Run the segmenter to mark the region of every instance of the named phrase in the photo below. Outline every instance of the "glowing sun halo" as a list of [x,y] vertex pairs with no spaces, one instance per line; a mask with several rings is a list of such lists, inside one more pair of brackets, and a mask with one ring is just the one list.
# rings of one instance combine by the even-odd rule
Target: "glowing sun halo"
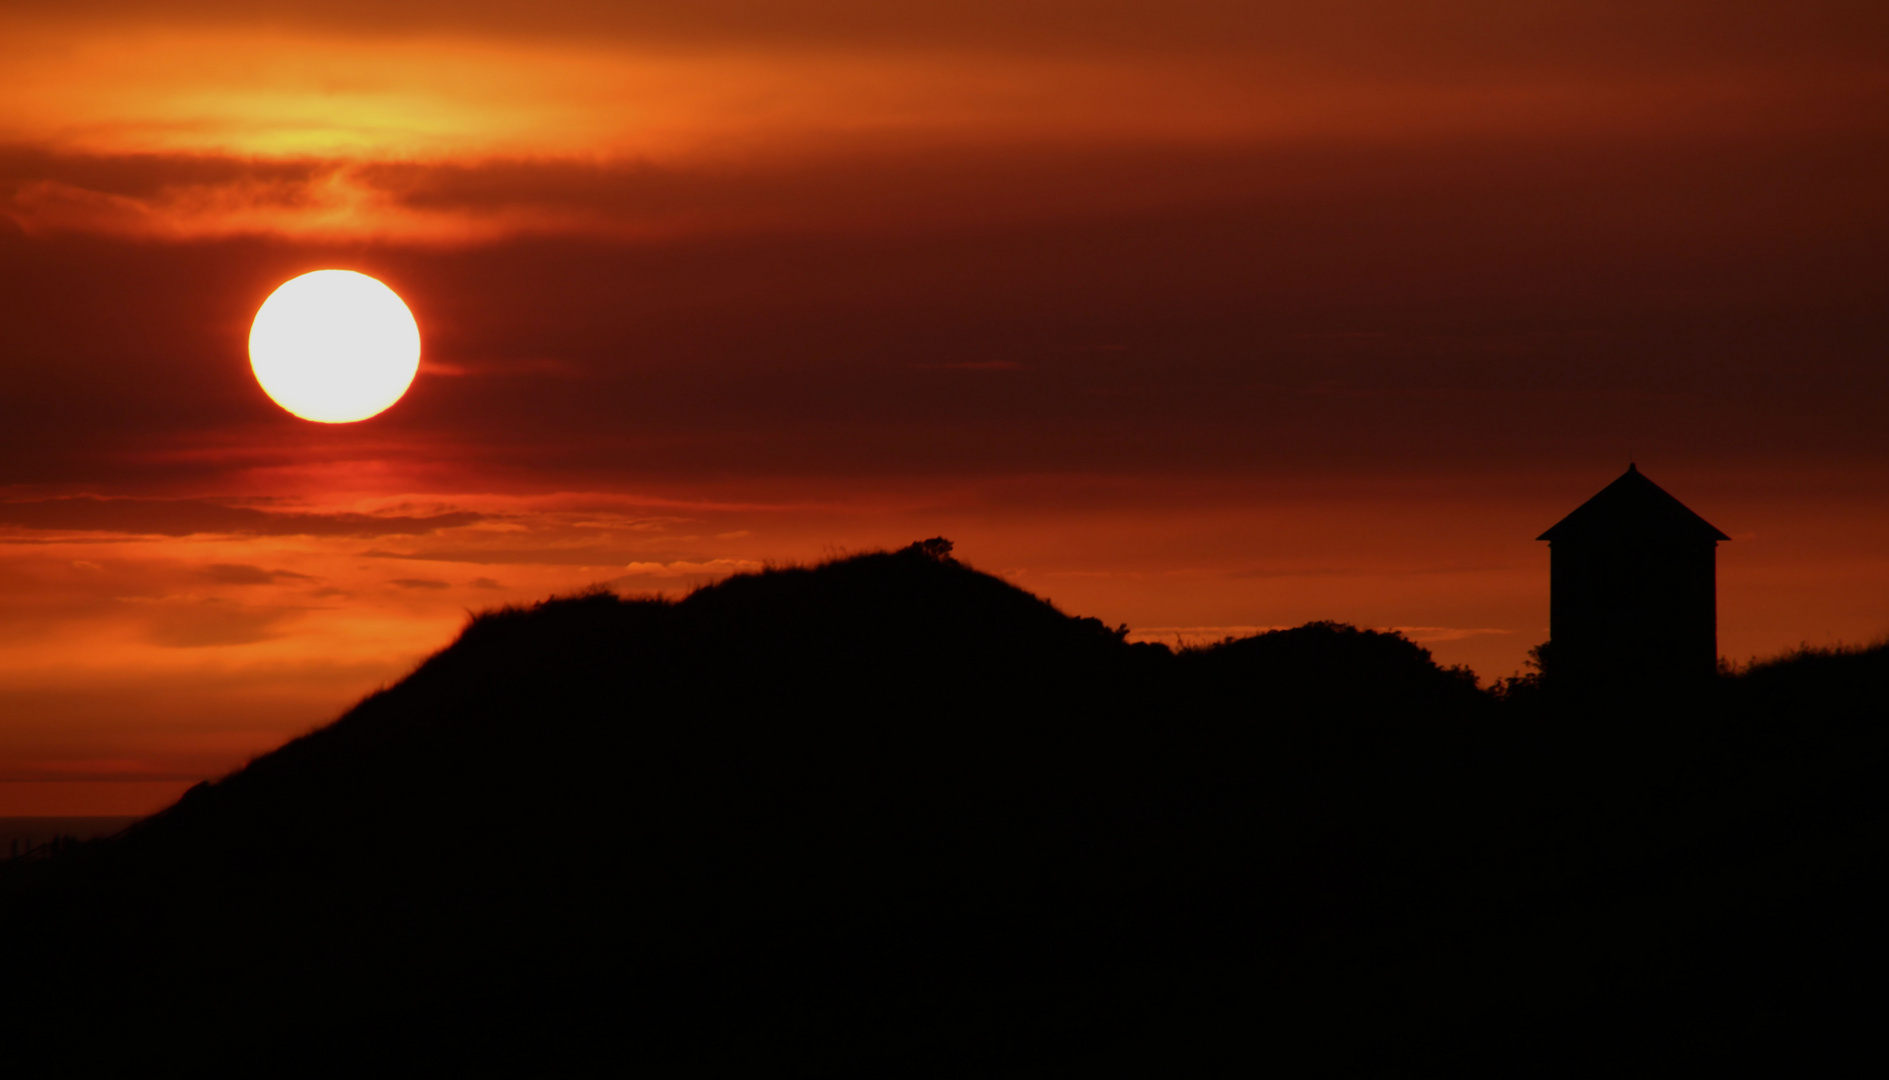
[[272,400],[297,417],[323,423],[347,423],[367,419],[387,409],[404,395],[417,373],[420,350],[419,330],[412,314],[397,294],[375,278],[347,270],[319,270],[295,278],[276,288],[257,312],[248,341],[255,378]]

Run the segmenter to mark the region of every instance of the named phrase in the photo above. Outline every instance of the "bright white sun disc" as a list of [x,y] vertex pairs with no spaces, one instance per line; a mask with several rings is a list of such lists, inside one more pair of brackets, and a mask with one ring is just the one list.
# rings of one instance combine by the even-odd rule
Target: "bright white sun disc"
[[320,270],[294,278],[273,292],[256,313],[249,340],[252,370],[267,395],[293,415],[320,423],[344,423],[364,420],[386,410],[404,395],[417,373],[420,353],[419,329],[409,308],[390,288],[370,276],[346,270]]

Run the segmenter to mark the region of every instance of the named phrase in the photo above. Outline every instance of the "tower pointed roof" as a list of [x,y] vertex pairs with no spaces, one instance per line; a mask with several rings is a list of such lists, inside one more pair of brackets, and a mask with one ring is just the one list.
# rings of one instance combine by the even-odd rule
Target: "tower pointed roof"
[[1729,541],[1728,537],[1638,471],[1632,463],[1626,472],[1537,538],[1542,541],[1554,541],[1625,538],[1688,541]]

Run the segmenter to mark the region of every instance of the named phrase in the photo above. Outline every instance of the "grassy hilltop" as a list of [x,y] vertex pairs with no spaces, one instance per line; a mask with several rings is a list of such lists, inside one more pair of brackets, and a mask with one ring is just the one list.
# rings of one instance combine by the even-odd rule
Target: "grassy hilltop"
[[944,542],[732,578],[674,601],[587,594],[485,614],[402,682],[116,838],[0,871],[0,924],[11,928],[0,1016],[110,1058],[162,1052],[261,1065],[391,1054],[418,1062],[547,1066],[597,1055],[653,1075],[1051,1075],[1097,1065],[1199,1072],[1230,1056],[1285,1068],[1565,1062],[1650,1045],[1634,1061],[1738,1056],[1839,1043],[1865,1030],[1864,1001],[1838,989],[1885,959],[1875,922],[1885,891],[1885,650],[1804,654],[1755,668],[1690,697],[1566,704],[1527,686],[1490,694],[1401,637],[1322,622],[1178,653],[1075,616],[952,559]]

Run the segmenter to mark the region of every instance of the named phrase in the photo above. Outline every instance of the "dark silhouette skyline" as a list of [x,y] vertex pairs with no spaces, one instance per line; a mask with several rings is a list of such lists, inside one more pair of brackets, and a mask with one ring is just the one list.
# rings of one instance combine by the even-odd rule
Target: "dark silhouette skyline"
[[36,1046],[85,1046],[89,1060],[284,1068],[353,1062],[553,1070],[603,1058],[658,1075],[963,1075],[1128,1068],[1194,1075],[1230,1064],[1301,1071],[1604,1062],[1718,1063],[1853,1044],[1862,1032],[1844,989],[1889,958],[1872,931],[1888,892],[1879,841],[1889,817],[1879,773],[1889,755],[1881,694],[1889,650],[1803,652],[1672,695],[1584,703],[1521,692],[1489,694],[1400,635],[1322,622],[1181,651],[1141,642],[961,564],[941,537],[902,549],[734,577],[678,600],[592,592],[484,614],[403,681],[126,832],[0,869],[0,923],[12,927],[0,1012]]

